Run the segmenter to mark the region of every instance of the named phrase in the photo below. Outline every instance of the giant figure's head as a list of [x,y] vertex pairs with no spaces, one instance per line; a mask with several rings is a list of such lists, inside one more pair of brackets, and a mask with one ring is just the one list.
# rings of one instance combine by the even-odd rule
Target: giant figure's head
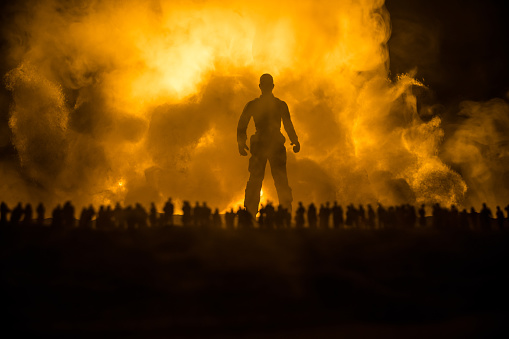
[[260,78],[260,82],[259,86],[260,90],[261,88],[262,94],[270,94],[272,91],[274,87],[273,78],[271,75],[266,73],[267,74],[263,74]]

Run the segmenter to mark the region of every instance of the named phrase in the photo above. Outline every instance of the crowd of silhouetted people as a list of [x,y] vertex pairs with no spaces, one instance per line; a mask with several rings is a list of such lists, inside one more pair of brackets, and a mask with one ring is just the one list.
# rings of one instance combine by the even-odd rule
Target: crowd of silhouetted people
[[276,207],[270,202],[261,206],[257,217],[251,215],[247,209],[240,207],[235,212],[233,208],[222,216],[217,208],[212,212],[205,202],[192,205],[187,201],[183,201],[182,214],[178,216],[180,223],[175,222],[175,208],[171,198],[165,204],[161,214],[153,202],[148,212],[141,204],[123,207],[118,203],[114,206],[100,206],[97,212],[92,205],[83,208],[78,219],[76,217],[75,208],[70,201],[53,209],[50,218],[46,218],[46,210],[42,202],[36,207],[35,213],[30,203],[23,206],[20,202],[11,210],[7,204],[2,202],[0,208],[0,226],[49,226],[60,229],[84,228],[102,230],[125,229],[140,229],[156,227],[169,227],[177,225],[205,229],[248,229],[252,228],[269,229],[309,228],[314,229],[392,229],[419,228],[481,230],[503,229],[509,225],[509,204],[504,208],[505,212],[497,205],[495,214],[484,204],[478,213],[473,207],[459,211],[453,204],[450,208],[444,208],[437,203],[429,207],[432,216],[427,216],[425,204],[417,208],[408,204],[386,207],[379,203],[377,207],[349,204],[345,209],[335,202],[332,206],[328,202],[317,207],[312,203],[306,208],[300,201],[293,217],[289,210],[280,205]]

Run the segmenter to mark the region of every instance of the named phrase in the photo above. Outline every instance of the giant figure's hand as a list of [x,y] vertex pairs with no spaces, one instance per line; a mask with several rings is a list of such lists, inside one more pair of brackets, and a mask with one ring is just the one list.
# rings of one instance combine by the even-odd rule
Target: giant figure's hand
[[246,156],[249,154],[245,151],[250,149],[248,147],[246,144],[247,143],[239,143],[238,146],[239,152],[241,156]]
[[300,150],[300,142],[296,141],[298,142],[292,143],[290,144],[293,145],[293,149],[294,153],[298,153]]

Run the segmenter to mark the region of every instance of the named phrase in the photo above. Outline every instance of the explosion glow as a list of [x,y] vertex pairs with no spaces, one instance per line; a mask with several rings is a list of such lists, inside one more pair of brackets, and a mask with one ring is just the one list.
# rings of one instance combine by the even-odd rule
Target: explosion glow
[[[412,90],[423,85],[408,74],[389,81],[387,41],[391,35],[389,14],[381,0],[345,1],[255,1],[107,1],[53,1],[31,2],[20,12],[10,35],[9,57],[18,64],[4,77],[12,96],[9,124],[14,145],[19,154],[22,176],[4,167],[2,174],[12,183],[19,183],[15,194],[10,187],[2,186],[2,195],[12,203],[19,201],[53,203],[71,198],[78,205],[124,202],[160,203],[170,196],[175,200],[204,201],[223,210],[236,203],[243,192],[247,178],[247,160],[237,154],[236,125],[244,104],[258,95],[257,80],[262,73],[271,73],[275,80],[274,94],[287,102],[302,145],[301,154],[289,153],[288,170],[295,202],[336,200],[340,203],[422,203],[463,204],[468,188],[487,177],[478,171],[475,163],[483,160],[483,154],[469,158],[455,151],[467,147],[469,126],[458,130],[459,139],[446,144],[452,162],[460,163],[472,173],[466,179],[446,165],[440,156],[444,134],[439,116],[423,121]],[[484,201],[494,203],[507,197],[507,191],[498,196],[477,190],[472,204]],[[273,185],[268,174],[264,183],[264,200],[277,201]]]

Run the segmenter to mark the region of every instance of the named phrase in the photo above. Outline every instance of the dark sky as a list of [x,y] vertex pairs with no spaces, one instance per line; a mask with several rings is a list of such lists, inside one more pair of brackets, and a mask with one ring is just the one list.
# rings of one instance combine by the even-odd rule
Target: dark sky
[[392,28],[392,35],[389,43],[392,75],[406,72],[417,66],[417,78],[424,81],[436,95],[436,99],[443,104],[458,102],[462,100],[488,100],[495,97],[504,97],[509,90],[509,25],[508,12],[502,1],[438,0],[387,0],[386,5],[391,16]]

